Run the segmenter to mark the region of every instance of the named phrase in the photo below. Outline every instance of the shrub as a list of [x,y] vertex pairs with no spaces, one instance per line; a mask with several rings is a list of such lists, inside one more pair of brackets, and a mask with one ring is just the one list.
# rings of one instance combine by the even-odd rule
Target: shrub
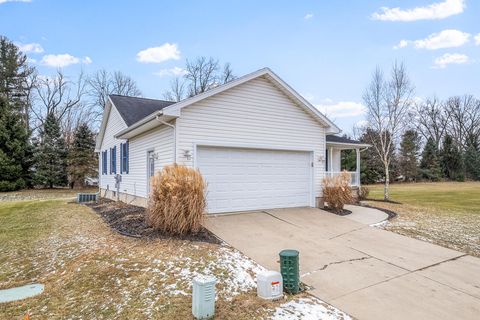
[[359,198],[359,200],[366,200],[368,198],[369,194],[370,191],[368,187],[364,186],[361,186],[359,189],[359,194],[358,192]]
[[199,231],[204,218],[204,213],[206,206],[206,200],[205,196],[206,184],[202,176],[199,171],[188,167],[174,164],[174,165],[164,167],[162,171],[157,173],[151,180],[151,191],[146,218],[147,224],[155,229],[171,235],[184,235],[190,233],[194,233]]
[[330,208],[338,212],[343,210],[345,204],[352,202],[352,191],[350,185],[350,176],[348,172],[344,171],[339,175],[331,177],[327,177],[323,179],[323,192],[324,198]]

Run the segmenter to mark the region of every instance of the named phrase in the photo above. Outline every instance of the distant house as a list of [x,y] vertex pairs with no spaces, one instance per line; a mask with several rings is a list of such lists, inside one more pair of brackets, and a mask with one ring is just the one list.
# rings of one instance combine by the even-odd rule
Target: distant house
[[[333,135],[340,132],[339,128],[268,68],[264,68],[198,95],[176,103],[167,101],[111,95],[104,111],[101,128],[97,138],[96,149],[99,154],[99,186],[103,196],[141,205],[146,205],[150,187],[150,177],[167,165],[174,163],[198,168],[208,182],[208,213],[240,211],[268,208],[316,206],[316,200],[321,194],[323,177],[340,173],[340,150],[345,149],[356,149],[358,154],[367,145]],[[357,171],[351,173],[352,185],[359,185],[359,165]]]

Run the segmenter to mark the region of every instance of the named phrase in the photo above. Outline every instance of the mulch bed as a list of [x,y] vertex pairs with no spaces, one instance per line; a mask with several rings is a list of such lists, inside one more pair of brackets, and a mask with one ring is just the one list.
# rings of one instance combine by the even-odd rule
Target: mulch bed
[[203,227],[198,233],[181,236],[174,236],[165,234],[160,231],[155,230],[147,225],[145,221],[146,209],[142,207],[131,205],[102,198],[98,203],[85,204],[91,208],[102,217],[105,222],[114,230],[119,233],[126,236],[138,238],[153,239],[172,239],[194,241],[220,244],[221,242],[215,235]]
[[334,210],[334,209],[327,206],[326,206],[322,209],[324,210],[340,216],[344,216],[348,215],[352,213],[352,211],[345,209],[344,209],[340,211]]

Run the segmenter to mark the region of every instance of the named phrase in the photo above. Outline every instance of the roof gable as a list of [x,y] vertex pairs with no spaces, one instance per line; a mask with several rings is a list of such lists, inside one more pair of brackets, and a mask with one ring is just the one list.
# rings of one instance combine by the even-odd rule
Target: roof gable
[[[128,124],[128,128],[119,132],[116,136],[120,138],[126,138],[134,136],[154,126],[153,121],[160,116],[174,118],[181,116],[181,109],[202,100],[230,89],[253,79],[260,77],[265,77],[275,86],[279,89],[295,103],[306,111],[326,128],[326,134],[333,134],[341,132],[339,128],[316,108],[267,67],[251,73],[199,94],[176,103],[168,101],[145,99],[151,101],[146,103],[147,105],[153,101],[157,101],[156,108],[151,107],[153,111],[149,114],[133,123],[133,117]],[[127,107],[128,110],[133,109]],[[147,129],[143,130],[144,126]],[[161,125],[159,123],[154,125]]]
[[115,95],[109,95],[110,99],[116,108],[127,125],[130,126],[135,123],[151,114],[175,103],[176,102],[168,101],[127,96]]

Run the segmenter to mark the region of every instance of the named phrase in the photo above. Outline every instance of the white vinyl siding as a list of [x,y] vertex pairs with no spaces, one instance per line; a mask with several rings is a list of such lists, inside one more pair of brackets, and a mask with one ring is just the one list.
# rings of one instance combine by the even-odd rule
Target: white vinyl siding
[[105,189],[109,188],[111,190],[115,190],[115,184],[114,175],[111,171],[111,154],[110,149],[117,145],[117,155],[116,172],[119,172],[119,168],[118,161],[119,156],[118,152],[120,143],[126,141],[124,140],[114,139],[115,134],[124,129],[128,127],[127,126],[119,113],[116,108],[112,105],[110,112],[101,145],[101,151],[107,151],[107,174],[101,174],[102,170],[99,171],[99,176],[100,178],[99,183],[101,188]]
[[162,126],[135,137],[129,140],[129,173],[122,175],[122,181],[120,191],[136,196],[147,197],[147,151],[153,150],[157,157],[155,160],[155,171],[160,171],[165,165],[173,164],[173,131],[172,127]]
[[[297,150],[313,151],[314,177],[314,193],[317,197],[321,190],[321,182],[323,178],[325,165],[325,128],[303,109],[291,101],[288,97],[265,78],[257,78],[189,106],[181,110],[181,117],[177,119],[178,127],[178,138],[177,157],[178,163],[191,166],[195,165],[195,145],[237,146],[270,149]],[[185,157],[185,153],[188,149],[193,156],[190,160]]]
[[[155,161],[155,170],[158,171],[165,165],[173,163],[173,129],[166,126],[162,126],[142,134],[129,140],[129,173],[121,173],[122,177],[119,191],[125,193],[135,196],[147,197],[147,151],[152,150],[156,153],[158,158]],[[120,174],[120,143],[126,142],[126,140],[113,138],[116,134],[127,127],[120,115],[113,105],[106,126],[104,138],[101,145],[101,151],[107,150],[108,159],[107,164],[107,174],[100,174],[100,188],[107,189],[115,191],[115,183],[114,174],[110,174],[110,149],[117,145],[116,166],[116,172]],[[101,160],[100,162],[100,173],[102,173]]]

